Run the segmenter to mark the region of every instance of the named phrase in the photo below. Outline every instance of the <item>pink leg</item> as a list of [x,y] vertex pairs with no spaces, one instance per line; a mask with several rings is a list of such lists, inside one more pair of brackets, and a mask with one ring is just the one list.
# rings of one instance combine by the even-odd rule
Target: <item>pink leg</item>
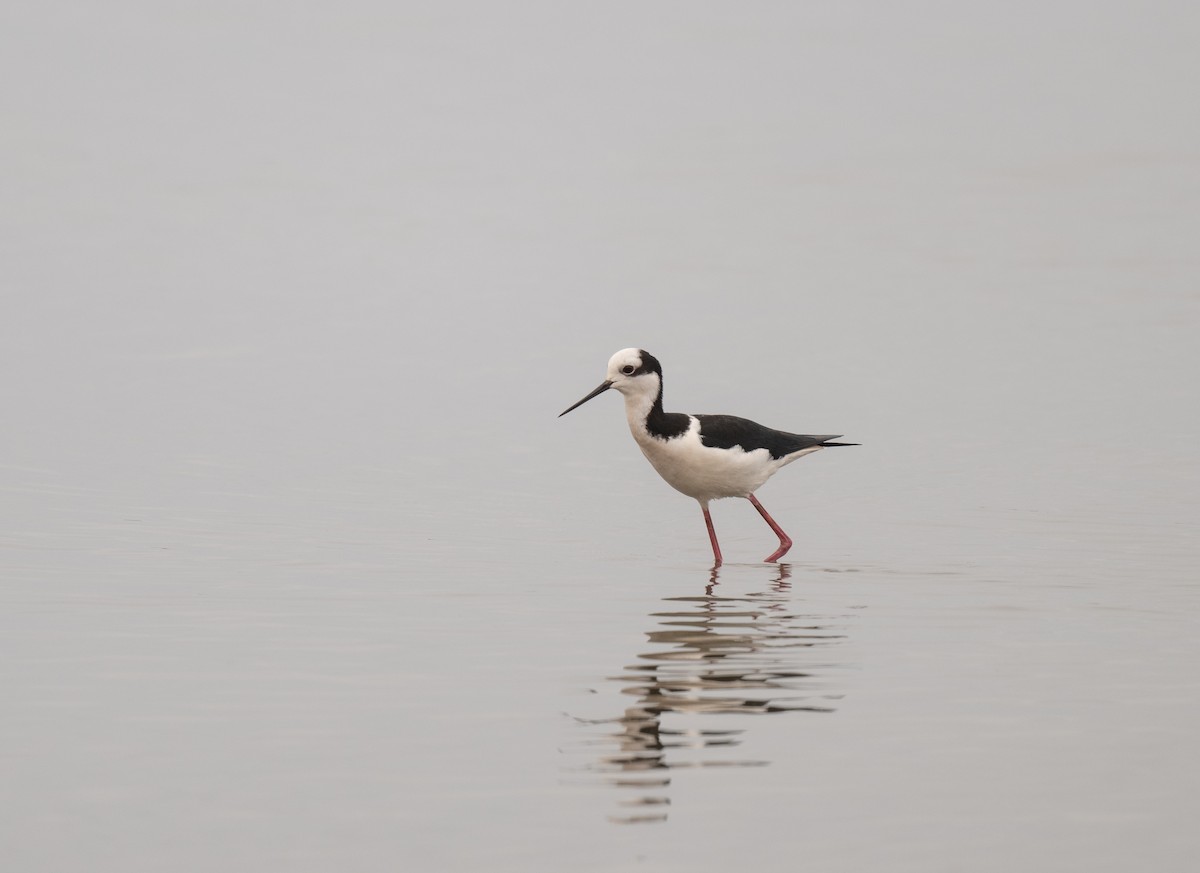
[[793,544],[793,542],[768,513],[754,495],[750,494],[748,498],[753,505],[779,538],[780,545],[777,551],[763,560],[767,562],[776,562],[787,553]]
[[702,509],[707,529],[714,555],[715,562],[714,566],[719,566],[723,563],[721,553],[715,533],[710,513],[707,505],[702,505]]

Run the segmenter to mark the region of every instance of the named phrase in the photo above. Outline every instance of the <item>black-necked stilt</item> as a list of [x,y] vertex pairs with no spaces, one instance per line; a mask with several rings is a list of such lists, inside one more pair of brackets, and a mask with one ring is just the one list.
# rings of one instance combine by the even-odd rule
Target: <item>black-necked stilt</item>
[[723,561],[708,507],[709,501],[727,497],[743,497],[749,500],[779,538],[779,548],[764,560],[773,563],[786,554],[793,543],[753,494],[782,467],[821,448],[858,444],[833,442],[839,435],[801,435],[775,430],[742,418],[726,415],[690,415],[663,411],[662,369],[658,360],[644,350],[631,348],[618,351],[609,361],[606,379],[595,390],[559,414],[559,418],[612,387],[624,396],[627,419],[634,438],[642,452],[667,483],[700,503],[717,566]]

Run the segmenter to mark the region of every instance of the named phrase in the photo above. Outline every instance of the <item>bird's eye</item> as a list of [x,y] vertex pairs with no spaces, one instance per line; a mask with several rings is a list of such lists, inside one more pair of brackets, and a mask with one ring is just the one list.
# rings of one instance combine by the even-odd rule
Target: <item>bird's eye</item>
[[632,365],[627,365],[621,368],[621,372],[626,375],[632,375],[637,369]]

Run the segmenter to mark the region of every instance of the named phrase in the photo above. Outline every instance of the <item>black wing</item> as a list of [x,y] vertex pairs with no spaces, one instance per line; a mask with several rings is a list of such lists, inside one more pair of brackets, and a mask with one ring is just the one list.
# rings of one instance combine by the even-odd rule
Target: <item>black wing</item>
[[746,419],[728,415],[695,415],[700,423],[700,436],[703,446],[726,449],[738,446],[747,452],[765,448],[773,459],[779,459],[800,450],[817,446],[855,445],[856,444],[828,442],[841,435],[801,435],[775,430]]

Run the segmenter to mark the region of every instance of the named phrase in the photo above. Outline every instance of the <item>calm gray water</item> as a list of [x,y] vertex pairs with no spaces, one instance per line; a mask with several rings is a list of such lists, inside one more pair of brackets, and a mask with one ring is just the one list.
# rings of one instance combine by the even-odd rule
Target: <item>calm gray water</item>
[[[196,8],[128,2],[15,6],[4,15],[0,316],[0,867],[15,871],[699,871],[1186,871],[1194,869],[1200,771],[1200,462],[1199,117],[1194,110],[1199,16],[1193,3],[611,4],[205,4]],[[668,410],[737,413],[786,430],[845,434],[862,447],[818,453],[782,471],[759,496],[797,543],[782,566],[759,563],[776,541],[745,501],[713,504],[727,564],[715,573],[698,507],[660,482],[630,440],[617,397],[607,394],[559,421],[556,414],[599,382],[610,353],[634,344],[663,360]]]

